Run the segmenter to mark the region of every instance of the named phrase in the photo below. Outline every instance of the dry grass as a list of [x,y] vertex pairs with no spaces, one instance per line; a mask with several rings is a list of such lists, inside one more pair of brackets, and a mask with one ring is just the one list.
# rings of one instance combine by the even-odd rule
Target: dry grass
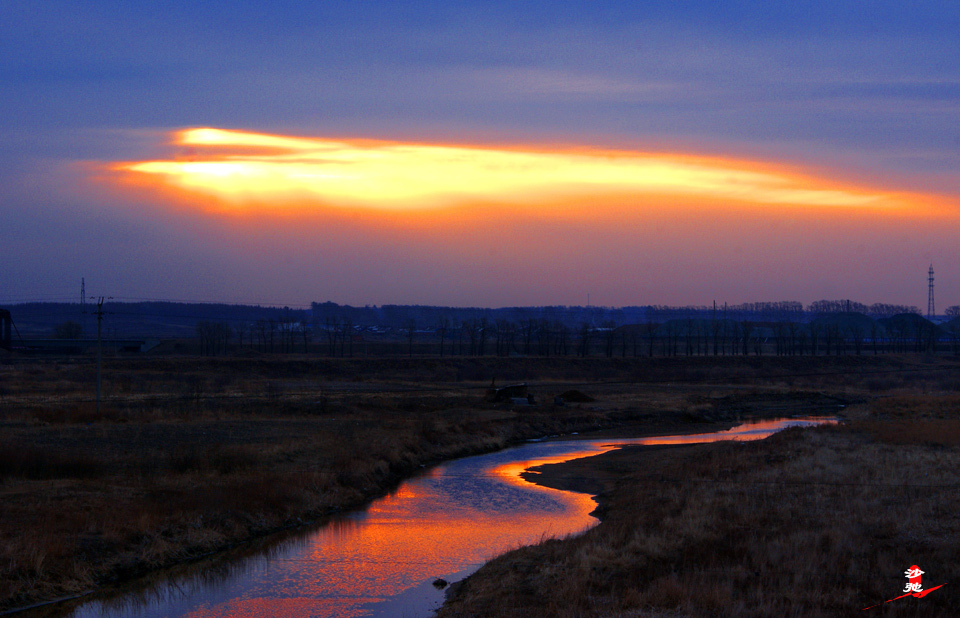
[[111,398],[98,414],[94,403],[75,400],[89,385],[89,368],[48,363],[1,367],[3,394],[0,410],[0,610],[67,595],[211,552],[331,512],[355,507],[384,492],[421,466],[444,459],[502,448],[510,442],[551,433],[584,430],[627,420],[635,413],[614,405],[610,410],[538,406],[519,411],[482,403],[483,385],[426,385],[424,391],[410,390],[401,380],[413,369],[405,366],[381,380],[318,380],[318,365],[302,361],[269,363],[257,360],[245,367],[241,361],[159,361],[114,368],[111,381],[123,385],[123,397],[105,387]]
[[382,492],[421,465],[443,458],[504,447],[507,441],[540,432],[515,417],[485,424],[471,422],[466,411],[458,418],[439,417],[435,411],[390,419],[357,411],[347,417],[311,419],[283,416],[265,421],[158,423],[142,426],[115,424],[18,428],[0,449],[0,598],[7,607],[76,592],[102,582],[130,577],[157,567],[212,551],[260,534],[334,511],[353,507]]
[[[107,360],[104,375],[105,404],[99,413],[89,400],[95,373],[92,363],[16,360],[0,365],[0,610],[84,590],[208,553],[337,510],[355,507],[386,490],[415,469],[441,459],[492,450],[522,438],[640,422],[649,431],[674,429],[686,422],[728,421],[744,416],[835,410],[836,395],[848,400],[866,396],[878,371],[902,372],[926,391],[949,390],[952,359],[940,360],[921,376],[914,359],[711,359],[496,359],[492,358],[331,360],[253,358],[242,359],[136,358]],[[741,593],[719,584],[689,591],[689,573],[658,573],[654,561],[643,567],[612,587],[585,583],[547,602],[561,615],[576,608],[627,613],[654,608],[663,615],[685,611],[671,590],[687,591],[700,607],[721,606]],[[555,566],[549,577],[521,559],[504,579],[500,591],[536,575],[534,587],[564,581],[565,573],[604,574],[650,551],[675,559],[679,548],[662,539],[622,537],[629,554],[612,545],[596,556],[578,549],[579,565]],[[725,514],[721,493],[699,505],[688,495],[658,484],[638,486],[636,500],[663,495],[676,496],[650,512],[666,514],[679,530],[708,529],[718,509]],[[482,403],[483,392],[494,376],[498,384],[540,380],[532,389],[542,403],[573,386],[598,399],[596,403],[555,408],[548,403],[517,410]],[[649,591],[634,584],[650,576],[667,578]],[[692,461],[690,484],[705,462]],[[568,554],[567,545],[556,544],[556,559]],[[757,500],[770,503],[769,493],[756,492]],[[636,533],[636,522],[626,522],[624,530]],[[582,602],[567,602],[582,593]]]
[[[960,450],[956,445],[957,408],[945,404],[956,398],[901,398],[897,416],[925,413],[930,417],[911,433],[900,419],[888,428],[877,416],[891,413],[887,402],[861,406],[855,426],[786,432],[759,443],[710,445],[658,450],[631,449],[603,455],[567,474],[581,474],[583,466],[607,472],[602,524],[579,538],[544,543],[507,554],[488,565],[465,583],[456,599],[442,610],[441,618],[473,616],[804,616],[871,615],[862,609],[900,595],[906,581],[903,571],[915,563],[925,569],[924,588],[960,579],[957,544],[960,537]],[[960,601],[960,588],[949,585],[922,599],[906,598],[870,611],[883,616],[953,616]],[[564,484],[561,467],[551,483]]]

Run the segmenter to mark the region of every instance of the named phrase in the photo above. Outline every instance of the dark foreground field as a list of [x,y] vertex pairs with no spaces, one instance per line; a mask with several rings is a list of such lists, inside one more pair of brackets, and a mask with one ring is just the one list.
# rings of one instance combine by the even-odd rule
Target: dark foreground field
[[[622,610],[735,612],[777,589],[786,601],[764,601],[759,615],[787,615],[774,608],[799,607],[796,594],[841,603],[890,599],[903,582],[887,572],[902,556],[883,549],[902,546],[907,564],[922,564],[932,577],[951,562],[919,549],[940,544],[942,552],[954,552],[952,489],[898,491],[863,499],[847,486],[773,483],[779,479],[853,479],[883,485],[924,474],[950,485],[955,445],[927,445],[952,434],[959,367],[952,359],[877,358],[449,359],[319,361],[311,358],[110,359],[104,367],[104,404],[98,413],[92,400],[93,363],[7,358],[0,365],[0,610],[77,594],[364,503],[420,467],[445,458],[487,451],[534,436],[628,426],[636,433],[698,429],[747,417],[834,412],[840,404],[861,401],[862,423],[841,431],[787,435],[760,446],[721,446],[703,452],[675,448],[665,457],[631,451],[609,455],[612,467],[574,476],[605,491],[606,520],[581,540],[547,543],[506,557],[488,567],[506,569],[495,589],[485,587],[483,570],[446,611],[466,615],[489,615],[508,597],[515,608],[538,605],[546,598],[555,615],[614,615]],[[497,384],[528,381],[537,404],[517,407],[484,401],[485,392],[494,378]],[[597,400],[555,407],[553,397],[574,387]],[[809,550],[803,559],[809,572],[824,571],[821,579],[791,570],[797,542]],[[740,530],[764,556],[746,559],[731,530]],[[915,425],[920,413],[943,425]],[[889,394],[900,394],[908,404],[890,404]],[[859,512],[886,514],[874,523]],[[833,504],[853,496],[861,506]],[[867,553],[845,557],[846,547]]]

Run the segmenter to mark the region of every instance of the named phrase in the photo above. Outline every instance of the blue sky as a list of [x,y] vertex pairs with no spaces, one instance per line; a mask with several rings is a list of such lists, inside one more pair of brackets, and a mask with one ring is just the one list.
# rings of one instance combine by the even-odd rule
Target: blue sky
[[[265,223],[270,232],[241,232],[221,220],[175,208],[164,212],[88,189],[83,164],[159,156],[164,132],[197,125],[282,134],[441,143],[575,145],[736,157],[794,165],[874,187],[960,196],[960,4],[953,2],[663,2],[511,2],[306,2],[236,3],[7,2],[0,9],[0,255],[9,266],[0,276],[0,301],[73,296],[81,275],[119,296],[302,303],[320,299],[354,303],[423,302],[457,304],[578,304],[587,290],[549,289],[511,293],[483,281],[447,292],[375,281],[378,268],[362,230],[338,249],[349,276],[328,274],[338,256],[317,249],[285,250],[304,241],[297,233]],[[908,228],[906,240],[875,234],[857,241],[868,250],[849,255],[850,277],[794,279],[789,286],[729,283],[730,302],[787,298],[808,301],[839,294],[862,300],[922,304],[921,284],[928,262],[943,264],[943,285],[950,287],[948,264],[960,261],[942,225]],[[633,294],[599,285],[593,296],[608,304],[709,302],[719,292],[693,276],[688,284],[651,280]],[[900,261],[880,264],[890,278],[857,286],[884,252],[870,253],[870,244],[898,240]],[[400,244],[382,258],[408,264],[415,281],[432,272],[429,259]],[[264,250],[259,261],[234,249],[244,233],[244,242]],[[613,256],[584,255],[591,268]],[[310,266],[322,257],[328,268]]]

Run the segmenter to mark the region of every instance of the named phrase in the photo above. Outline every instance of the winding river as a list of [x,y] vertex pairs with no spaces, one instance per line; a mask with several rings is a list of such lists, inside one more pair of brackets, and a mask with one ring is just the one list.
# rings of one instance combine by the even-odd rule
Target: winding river
[[455,460],[433,468],[401,484],[394,493],[372,502],[365,510],[339,516],[315,528],[294,533],[249,556],[218,561],[174,575],[148,589],[108,598],[93,598],[71,606],[49,607],[34,615],[80,618],[135,617],[243,618],[292,617],[426,617],[443,601],[443,592],[432,584],[438,577],[455,583],[500,553],[550,537],[578,534],[598,522],[588,514],[597,506],[589,495],[542,487],[522,479],[519,474],[530,467],[593,455],[627,444],[671,444],[760,439],[786,427],[819,424],[833,419],[793,419],[748,423],[723,432],[633,439],[539,441],[485,455]]

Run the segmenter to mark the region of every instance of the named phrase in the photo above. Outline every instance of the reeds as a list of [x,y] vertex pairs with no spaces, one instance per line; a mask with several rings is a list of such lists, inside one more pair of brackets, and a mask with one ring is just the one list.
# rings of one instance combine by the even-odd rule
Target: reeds
[[[864,406],[858,426],[787,431],[758,443],[707,445],[666,450],[614,452],[595,458],[598,469],[634,466],[633,474],[609,476],[602,524],[578,538],[544,543],[501,556],[468,580],[455,600],[441,611],[440,617],[491,616],[805,616],[870,615],[862,609],[903,594],[905,569],[917,563],[927,572],[923,581],[926,588],[959,579],[956,538],[960,538],[960,452],[948,433],[949,446],[930,444],[931,432],[874,431],[876,411]],[[872,611],[883,616],[951,616],[960,602],[960,590],[947,586],[922,599],[903,599]],[[914,411],[938,409],[920,396]],[[941,417],[956,415],[947,408],[939,408]]]
[[[523,412],[482,407],[482,389],[470,390],[383,393],[377,384],[333,396],[305,380],[309,365],[289,367],[254,362],[244,378],[223,379],[219,372],[236,370],[236,362],[202,364],[197,377],[168,396],[153,390],[176,379],[166,375],[172,364],[197,373],[197,364],[160,360],[136,370],[124,367],[125,398],[113,400],[98,413],[92,402],[71,402],[63,371],[41,363],[17,374],[17,392],[0,409],[0,610],[67,595],[195,557],[331,512],[356,507],[393,487],[402,477],[438,460],[501,448],[508,443],[548,433],[584,429],[611,422],[605,412],[541,407]],[[205,398],[211,388],[221,388],[225,396]],[[230,390],[242,386],[252,392],[250,398]],[[43,392],[44,382],[61,390]],[[292,375],[280,380],[286,367]]]
[[[295,358],[116,358],[105,361],[105,401],[98,412],[90,397],[94,374],[91,363],[26,362],[0,367],[0,610],[69,594],[197,556],[333,511],[355,507],[392,487],[398,480],[432,461],[497,449],[524,438],[639,422],[660,429],[678,428],[684,415],[699,423],[787,409],[806,410],[837,400],[817,394],[820,390],[850,398],[865,397],[878,370],[910,373],[911,386],[931,391],[949,387],[950,358],[914,376],[912,359],[790,359],[695,358],[687,359],[319,359]],[[684,555],[690,565],[705,546],[723,556],[736,552],[695,536],[718,516],[746,527],[753,519],[739,517],[736,504],[751,504],[749,516],[776,523],[779,512],[762,509],[784,502],[779,494],[758,490],[745,496],[680,492],[663,484],[644,485],[640,474],[633,504],[656,498],[658,505],[640,518],[654,518],[639,528],[635,512],[628,516],[619,542],[593,555],[585,545],[578,562],[542,562],[550,577],[541,574],[538,557],[503,576],[501,591],[513,582],[530,590],[557,588],[551,602],[559,615],[575,611],[634,611],[641,607],[668,608],[678,586],[704,608],[741,598],[720,581],[693,590],[689,573],[657,570]],[[542,403],[575,385],[600,401],[558,408],[546,404],[515,410],[482,403],[482,395],[495,375],[498,383],[541,379],[535,392]],[[683,482],[700,488],[697,474],[738,468],[726,455],[674,469],[663,468],[659,475],[690,469]],[[881,445],[904,432],[862,426],[860,435]],[[660,518],[687,534],[692,554],[667,531],[657,533]],[[568,568],[585,582],[566,591]],[[944,427],[930,427],[923,435],[941,437],[953,434]],[[842,538],[817,539],[827,547],[842,547]],[[858,470],[855,459],[842,462],[845,474]],[[863,422],[898,409],[891,404]],[[743,397],[743,384],[763,395]],[[557,560],[568,552],[567,545],[557,544]],[[761,450],[765,457],[784,457],[783,453]],[[761,465],[749,458],[748,472]],[[584,384],[599,378],[612,384]],[[643,473],[657,469],[647,461]]]

